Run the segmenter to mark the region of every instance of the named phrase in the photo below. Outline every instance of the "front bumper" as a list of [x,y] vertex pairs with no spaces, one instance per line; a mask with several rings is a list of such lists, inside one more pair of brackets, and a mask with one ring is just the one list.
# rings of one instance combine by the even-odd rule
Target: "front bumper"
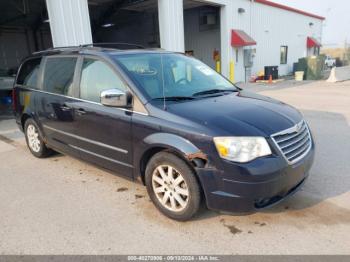
[[280,157],[269,157],[258,159],[250,163],[239,165],[226,161],[220,170],[215,168],[201,169],[196,170],[205,194],[207,207],[210,209],[238,213],[254,212],[260,209],[268,207],[277,203],[289,196],[298,191],[307,178],[314,159],[315,151],[313,144],[311,149],[303,159],[292,165],[288,165],[285,160]]

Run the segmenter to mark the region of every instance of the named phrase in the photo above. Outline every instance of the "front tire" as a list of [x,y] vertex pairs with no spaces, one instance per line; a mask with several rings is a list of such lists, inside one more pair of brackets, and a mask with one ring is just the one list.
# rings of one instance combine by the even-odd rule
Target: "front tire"
[[53,151],[51,149],[47,148],[43,140],[43,138],[41,134],[37,125],[33,119],[27,119],[25,123],[24,129],[25,133],[26,142],[29,149],[34,156],[39,158],[43,158],[47,157],[51,155]]
[[145,180],[148,193],[155,206],[165,215],[170,218],[181,221],[185,221],[191,219],[199,210],[201,202],[201,190],[195,174],[185,161],[173,154],[166,152],[160,152],[153,156],[149,162],[146,168]]

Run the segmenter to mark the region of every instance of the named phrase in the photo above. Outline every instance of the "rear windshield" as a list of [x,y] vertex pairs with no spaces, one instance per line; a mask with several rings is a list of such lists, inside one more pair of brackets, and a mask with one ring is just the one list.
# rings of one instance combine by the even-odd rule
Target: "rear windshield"
[[35,59],[26,60],[21,67],[17,80],[17,84],[27,86],[33,88],[37,88],[37,84],[39,71],[41,60],[41,58],[33,58]]

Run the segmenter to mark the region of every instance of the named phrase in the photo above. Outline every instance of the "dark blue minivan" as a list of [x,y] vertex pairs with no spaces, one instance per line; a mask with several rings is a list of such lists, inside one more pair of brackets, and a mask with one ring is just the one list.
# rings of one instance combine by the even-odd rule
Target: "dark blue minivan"
[[161,212],[170,218],[184,221],[194,216],[204,201],[209,209],[243,213],[260,210],[276,203],[297,191],[306,179],[314,158],[314,142],[309,128],[302,115],[294,108],[273,99],[242,90],[198,60],[181,54],[159,50],[120,50],[111,48],[91,46],[58,48],[36,53],[24,60],[18,72],[14,87],[13,100],[17,124],[24,131],[28,148],[34,156],[42,158],[56,151],[93,163],[133,180],[140,180],[146,187],[152,201]]

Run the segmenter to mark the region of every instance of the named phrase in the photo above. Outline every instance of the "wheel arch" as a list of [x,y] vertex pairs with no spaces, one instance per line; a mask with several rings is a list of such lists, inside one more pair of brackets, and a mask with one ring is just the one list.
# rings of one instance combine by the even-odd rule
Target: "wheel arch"
[[23,113],[21,117],[21,126],[23,131],[26,131],[24,130],[25,126],[25,122],[29,119],[33,117],[29,114],[25,113]]
[[144,141],[147,147],[142,154],[139,163],[139,175],[141,180],[144,185],[145,183],[145,173],[146,167],[150,159],[156,154],[162,151],[170,152],[174,154],[186,162],[189,166],[194,172],[198,176],[195,168],[200,168],[206,166],[208,159],[206,154],[205,154],[188,140],[180,136],[168,133],[158,133],[147,136]]
[[28,119],[32,119],[36,124],[39,132],[42,137],[45,144],[47,143],[47,140],[41,125],[38,122],[34,114],[31,114],[26,112],[24,113],[23,113],[20,119],[20,122],[22,130],[25,134],[25,124]]

